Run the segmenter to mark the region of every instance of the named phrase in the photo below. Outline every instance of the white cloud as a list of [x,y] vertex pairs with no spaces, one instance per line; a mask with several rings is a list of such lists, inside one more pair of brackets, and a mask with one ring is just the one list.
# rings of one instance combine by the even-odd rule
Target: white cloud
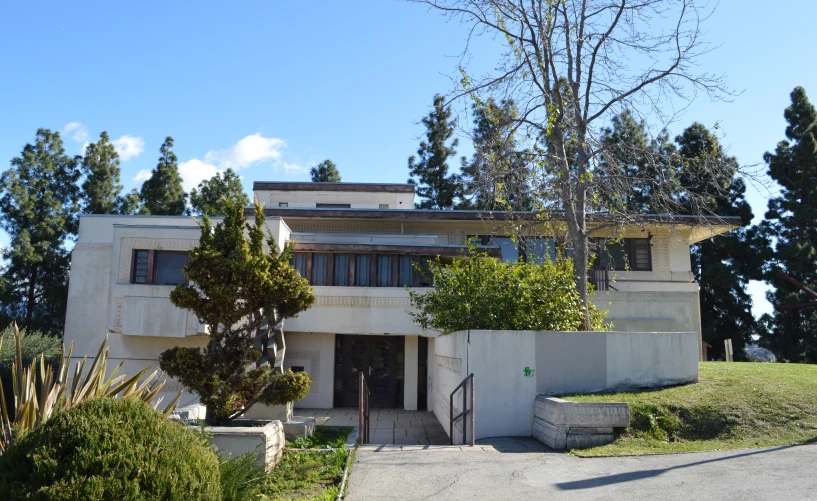
[[308,168],[302,165],[295,163],[282,162],[281,166],[282,166],[284,170],[287,175],[292,175],[301,174],[307,172]]
[[146,180],[150,178],[152,174],[151,170],[143,169],[137,173],[137,175],[132,178],[132,182],[138,185],[143,184]]
[[231,168],[238,170],[259,163],[270,160],[280,161],[283,149],[287,145],[284,140],[276,138],[266,138],[257,133],[245,137],[229,148],[217,151],[211,150],[205,156],[204,162],[217,165],[221,169]]
[[[82,123],[78,122],[71,122],[66,124],[63,130],[65,135],[71,134],[72,139],[77,142],[85,142],[88,138],[88,129]],[[84,148],[82,151],[84,152]]]
[[82,145],[80,148],[80,156],[85,156],[87,147],[89,146],[90,142],[86,140]]
[[224,169],[219,169],[214,165],[208,164],[198,159],[193,159],[179,164],[179,172],[183,180],[182,184],[185,191],[188,192],[193,188],[198,186],[201,181],[211,178]]
[[124,135],[119,138],[112,141],[111,142],[114,146],[122,161],[126,161],[132,158],[139,156],[144,150],[145,142],[143,138],[129,135]]

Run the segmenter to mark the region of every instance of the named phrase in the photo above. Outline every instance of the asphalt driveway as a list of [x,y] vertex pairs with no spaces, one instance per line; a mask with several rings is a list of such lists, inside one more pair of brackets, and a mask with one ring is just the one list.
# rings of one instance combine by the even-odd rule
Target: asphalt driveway
[[533,439],[504,438],[482,441],[475,447],[374,445],[360,447],[355,458],[346,499],[350,501],[393,500],[531,500],[698,500],[817,500],[817,445],[721,452],[614,458],[578,458],[566,454],[550,452]]

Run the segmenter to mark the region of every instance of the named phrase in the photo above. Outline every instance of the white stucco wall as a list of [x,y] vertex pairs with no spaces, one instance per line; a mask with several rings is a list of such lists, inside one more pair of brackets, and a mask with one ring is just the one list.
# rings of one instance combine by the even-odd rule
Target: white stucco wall
[[317,203],[326,204],[350,204],[352,208],[378,209],[381,204],[389,205],[389,209],[414,209],[414,193],[357,192],[345,191],[289,191],[267,190],[254,190],[255,196],[269,207],[279,207],[279,203],[287,203],[289,208],[315,208]]
[[[653,387],[697,381],[697,332],[662,333],[646,332],[571,332],[517,331],[470,331],[470,345],[467,331],[438,337],[434,342],[435,363],[434,398],[434,413],[447,432],[449,425],[449,394],[472,371],[475,376],[476,400],[476,435],[478,439],[496,436],[531,436],[534,400],[538,394],[586,393],[618,388]],[[461,411],[462,395],[455,395],[455,415]],[[455,443],[461,443],[461,435],[455,432]]]
[[422,334],[433,335],[422,331],[406,314],[406,310],[411,308],[408,292],[404,289],[397,287],[360,287],[314,286],[313,290],[316,297],[316,302],[313,307],[294,318],[287,321],[287,325],[293,330],[301,332],[333,332],[337,334],[416,335]]
[[285,331],[286,353],[284,359],[284,368],[288,370],[293,366],[302,366],[312,379],[311,390],[305,398],[295,403],[295,408],[333,408],[334,352],[335,335],[328,333],[303,333],[290,331],[290,320],[285,322]]

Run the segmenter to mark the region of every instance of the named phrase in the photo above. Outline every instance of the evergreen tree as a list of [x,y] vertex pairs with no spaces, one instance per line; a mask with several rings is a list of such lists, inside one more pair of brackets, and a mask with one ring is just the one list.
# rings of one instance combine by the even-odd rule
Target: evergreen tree
[[38,129],[34,144],[27,144],[19,157],[12,159],[10,168],[0,176],[0,226],[9,234],[11,245],[2,252],[6,261],[2,283],[3,316],[18,321],[27,331],[39,330],[60,334],[64,325],[70,252],[65,247],[66,241],[76,234],[80,195],[77,183],[80,176],[77,159],[66,156],[59,133],[44,129]]
[[210,179],[202,181],[197,188],[193,188],[190,193],[190,202],[194,213],[211,216],[226,214],[225,201],[236,200],[245,207],[250,205],[250,201],[243,189],[240,178],[233,170],[228,168],[223,173],[218,173]]
[[341,182],[341,177],[336,166],[331,160],[328,159],[315,166],[310,169],[311,178],[312,182]]
[[456,155],[455,149],[458,144],[458,140],[454,139],[449,146],[445,144],[453,134],[456,122],[452,117],[451,108],[444,105],[444,97],[438,94],[434,96],[434,109],[421,121],[426,128],[426,141],[422,141],[417,152],[419,159],[414,156],[409,157],[408,166],[410,173],[409,183],[416,186],[416,194],[422,201],[415,204],[418,209],[451,209],[454,205],[454,199],[457,192],[458,182],[457,176],[448,174],[448,159]]
[[764,337],[763,344],[781,359],[793,362],[817,363],[817,309],[789,309],[785,306],[813,301],[812,297],[780,278],[774,271],[778,269],[812,289],[817,288],[817,181],[817,111],[809,101],[803,87],[796,87],[791,94],[791,104],[783,113],[788,124],[785,131],[787,140],[779,142],[774,153],[765,153],[764,159],[768,166],[768,175],[780,185],[779,196],[769,200],[765,224],[766,232],[776,241],[770,273],[767,279],[776,289],[767,295],[774,308],[774,317],[771,323],[771,331]]
[[128,193],[118,198],[118,213],[125,215],[139,214],[142,213],[141,206],[141,196],[139,190],[133,189]]
[[83,206],[82,211],[87,214],[111,214],[120,213],[123,200],[121,196],[122,188],[120,181],[120,163],[119,156],[109,138],[108,133],[103,131],[98,142],[89,144],[86,148],[85,155],[82,160],[82,170],[85,177],[82,187]]
[[[763,238],[757,227],[750,226],[753,216],[750,205],[745,198],[746,186],[742,178],[720,179],[688,179],[681,170],[677,175],[679,182],[694,183],[694,190],[703,195],[702,200],[708,200],[708,210],[719,216],[738,216],[741,221],[741,228],[697,243],[691,249],[692,269],[700,288],[701,323],[703,340],[710,343],[712,347],[709,351],[710,358],[720,358],[724,352],[724,339],[732,339],[735,359],[745,359],[744,347],[753,342],[753,337],[762,333],[763,329],[752,313],[752,299],[746,289],[749,280],[758,280],[762,278],[762,268],[767,255],[768,241]],[[715,135],[701,124],[695,123],[675,138],[681,158],[699,158],[708,157],[710,162],[728,166],[720,173],[737,172],[739,162],[733,157],[727,156]]]
[[178,159],[172,150],[173,146],[173,138],[168,135],[160,149],[160,156],[157,167],[153,169],[151,177],[145,181],[142,186],[140,196],[142,205],[139,213],[151,215],[183,215],[188,212],[186,206],[187,196],[182,186],[182,179],[178,170]]
[[528,160],[524,152],[517,151],[518,143],[512,124],[518,115],[517,107],[513,101],[505,100],[498,104],[491,97],[485,102],[476,102],[472,108],[475,116],[473,133],[475,153],[470,160],[463,158],[461,169],[461,191],[457,209],[498,210],[514,210],[521,211],[530,210],[532,206],[531,191],[527,181],[529,177]]
[[276,374],[269,362],[270,332],[277,323],[282,335],[283,319],[293,317],[312,306],[315,300],[311,287],[291,264],[292,254],[288,246],[282,252],[272,237],[265,232],[263,208],[256,200],[253,224],[249,224],[244,205],[233,197],[225,205],[225,218],[213,228],[207,215],[202,218],[200,243],[190,251],[189,263],[184,267],[185,276],[195,285],[178,285],[170,294],[171,302],[178,307],[193,311],[200,320],[211,327],[207,347],[176,347],[163,352],[160,357],[160,367],[198,395],[207,408],[207,423],[215,425],[226,424],[258,402],[277,405],[304,397],[309,388],[308,376],[302,373],[295,377],[303,378],[297,388],[287,387],[292,374]]

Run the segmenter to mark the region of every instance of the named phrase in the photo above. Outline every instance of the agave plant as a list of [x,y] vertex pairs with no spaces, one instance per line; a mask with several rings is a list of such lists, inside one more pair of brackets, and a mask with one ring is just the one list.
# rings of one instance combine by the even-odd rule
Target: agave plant
[[[145,377],[150,368],[146,368],[130,377],[126,374],[116,375],[123,365],[122,361],[108,375],[107,366],[108,357],[107,338],[103,340],[95,358],[89,362],[86,358],[76,364],[73,376],[69,381],[69,369],[73,346],[69,346],[67,358],[63,344],[60,368],[56,376],[52,366],[45,363],[44,357],[34,358],[28,368],[24,367],[20,331],[14,323],[15,355],[12,370],[12,383],[14,395],[14,416],[9,415],[1,380],[0,385],[0,454],[13,444],[15,436],[19,436],[42,425],[55,413],[96,397],[138,398],[158,410],[162,397],[151,403],[163,386],[162,372],[155,370]],[[166,416],[174,410],[182,393],[178,393],[161,412]],[[0,349],[3,341],[0,337]]]

